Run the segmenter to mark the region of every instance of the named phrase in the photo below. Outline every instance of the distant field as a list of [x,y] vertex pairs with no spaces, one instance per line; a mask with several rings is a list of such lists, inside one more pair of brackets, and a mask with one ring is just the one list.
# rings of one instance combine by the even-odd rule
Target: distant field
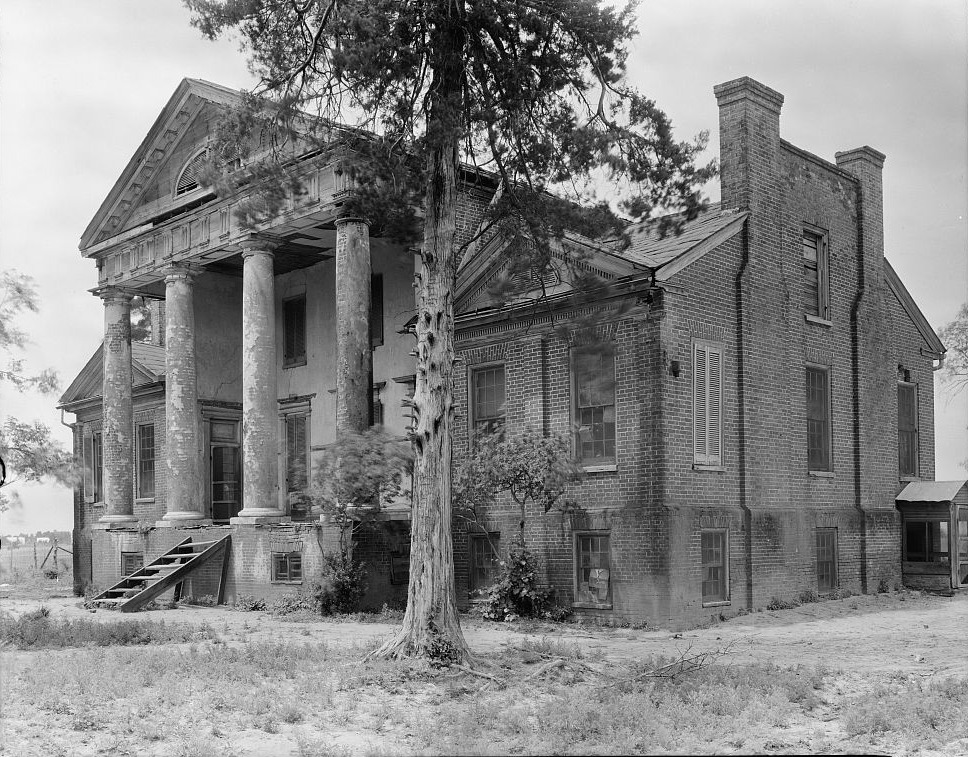
[[[32,545],[13,547],[5,544],[0,551],[0,583],[15,583],[28,577],[35,571],[35,558],[38,571],[52,544],[37,544],[36,555]],[[56,567],[61,576],[62,583],[66,577],[69,582],[72,569],[71,555],[59,550],[56,559]],[[54,568],[54,554],[46,562],[45,570]],[[59,545],[67,549],[71,546],[69,542]]]

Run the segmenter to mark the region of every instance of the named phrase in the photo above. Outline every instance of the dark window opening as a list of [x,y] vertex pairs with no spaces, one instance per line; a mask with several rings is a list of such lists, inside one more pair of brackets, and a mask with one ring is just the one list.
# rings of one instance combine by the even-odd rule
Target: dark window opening
[[371,279],[370,322],[370,333],[371,347],[376,347],[384,344],[384,307],[383,274],[372,274]]
[[819,528],[816,532],[816,564],[818,592],[823,593],[835,591],[838,585],[837,562],[837,530],[833,528]]
[[598,605],[611,605],[610,578],[610,539],[608,535],[596,534],[579,534],[576,538],[576,555],[575,559],[576,577],[576,602]]
[[302,582],[302,551],[284,552],[272,552],[272,574],[271,578],[272,582],[285,583],[298,583]]
[[284,339],[284,368],[306,364],[306,299],[304,295],[295,298],[284,300],[283,305]]
[[831,458],[829,376],[828,369],[808,367],[806,371],[806,402],[808,470],[813,471],[832,471]]
[[901,383],[898,387],[898,453],[899,475],[903,477],[916,477],[918,473],[918,440],[917,417],[917,389],[915,384]]
[[480,595],[488,588],[498,581],[500,573],[500,559],[497,551],[499,543],[499,536],[495,534],[489,535],[475,535],[470,538],[469,587],[470,594]]
[[719,530],[715,531],[708,530],[701,533],[702,591],[702,600],[704,604],[728,601],[728,567],[727,532]]
[[137,426],[138,462],[137,470],[138,474],[138,497],[147,499],[155,497],[155,463],[156,459],[155,438],[155,429],[153,424],[146,424]]
[[94,432],[92,442],[93,493],[94,495],[94,502],[104,502],[103,481],[103,457],[102,432]]
[[142,552],[121,552],[121,576],[129,576],[144,566],[144,556]]
[[949,561],[949,522],[945,520],[911,520],[905,522],[904,560],[911,562],[918,562],[937,563]]

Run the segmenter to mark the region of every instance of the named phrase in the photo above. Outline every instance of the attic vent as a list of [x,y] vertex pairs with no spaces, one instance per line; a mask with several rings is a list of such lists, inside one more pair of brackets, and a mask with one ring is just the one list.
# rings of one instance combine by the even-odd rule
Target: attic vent
[[198,179],[201,168],[206,158],[206,152],[202,151],[191,158],[182,171],[177,181],[175,191],[175,196],[181,196],[199,187]]

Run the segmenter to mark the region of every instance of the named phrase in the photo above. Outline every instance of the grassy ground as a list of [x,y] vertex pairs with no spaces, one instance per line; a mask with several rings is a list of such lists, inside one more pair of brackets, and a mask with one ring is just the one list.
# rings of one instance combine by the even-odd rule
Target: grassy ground
[[[961,668],[924,670],[918,665],[858,666],[845,657],[839,666],[815,659],[771,661],[770,631],[809,634],[812,621],[790,622],[789,611],[774,613],[753,631],[727,623],[695,634],[695,640],[670,633],[547,626],[539,636],[494,624],[468,623],[472,647],[480,651],[474,671],[359,660],[390,628],[372,624],[322,622],[284,623],[260,613],[185,610],[138,614],[139,633],[121,630],[125,620],[110,612],[90,616],[64,602],[45,615],[32,609],[0,623],[5,649],[2,680],[3,740],[7,753],[19,755],[125,755],[586,754],[779,752],[963,754],[968,752],[968,677]],[[842,617],[873,629],[888,620],[915,628],[921,619],[938,626],[955,613],[954,626],[963,628],[965,602],[911,596],[905,604],[864,598],[825,613],[822,633],[834,640]],[[55,640],[18,649],[26,624],[62,629],[35,636]],[[865,654],[863,641],[849,628],[859,658]]]

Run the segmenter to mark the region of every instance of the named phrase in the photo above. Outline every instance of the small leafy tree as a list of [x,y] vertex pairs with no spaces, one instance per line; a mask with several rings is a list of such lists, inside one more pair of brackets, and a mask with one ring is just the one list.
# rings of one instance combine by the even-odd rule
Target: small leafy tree
[[371,521],[382,504],[393,502],[405,493],[403,489],[412,465],[409,445],[392,436],[380,427],[372,427],[361,433],[344,432],[336,442],[326,450],[317,467],[309,497],[313,503],[339,530],[339,551],[324,557],[330,584],[319,589],[315,598],[322,614],[353,611],[367,589],[365,564],[353,558],[351,544],[352,530],[357,523]]
[[483,617],[493,620],[510,620],[520,616],[542,616],[549,612],[553,599],[553,590],[537,585],[537,559],[528,548],[525,539],[528,507],[547,513],[552,509],[571,510],[575,505],[566,495],[568,484],[580,480],[584,472],[573,457],[571,437],[565,434],[550,437],[528,430],[523,434],[505,440],[493,433],[477,439],[472,452],[459,468],[455,477],[455,500],[458,514],[483,529],[483,517],[488,508],[494,506],[503,495],[516,504],[520,512],[518,536],[509,547],[507,558],[501,561],[501,573],[496,583],[488,588],[482,610]]
[[968,303],[962,305],[956,318],[941,329],[939,336],[947,348],[944,365],[941,371],[942,380],[953,385],[953,393],[957,394],[968,385]]
[[[15,483],[23,481],[37,481],[48,478],[66,486],[72,485],[74,478],[73,455],[53,438],[50,428],[39,421],[25,422],[12,417],[5,417],[0,425],[0,512],[5,511],[17,498],[15,494],[8,497],[5,489]],[[13,270],[0,273],[0,352],[10,355],[6,367],[0,367],[0,389],[6,383],[19,392],[34,391],[49,395],[57,390],[58,383],[56,374],[50,368],[33,375],[26,373],[23,360],[11,356],[14,350],[23,350],[28,342],[27,334],[16,326],[17,319],[23,312],[38,312],[38,298],[33,278]]]

